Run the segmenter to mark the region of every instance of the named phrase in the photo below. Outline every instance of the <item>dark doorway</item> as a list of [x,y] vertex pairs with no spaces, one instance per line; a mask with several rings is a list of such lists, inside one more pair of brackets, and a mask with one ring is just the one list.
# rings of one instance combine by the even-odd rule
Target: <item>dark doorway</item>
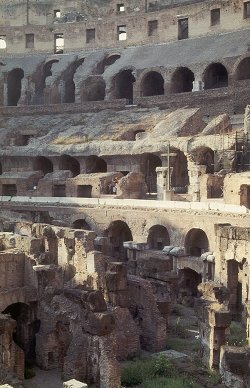
[[237,69],[237,79],[239,80],[243,80],[250,79],[250,57],[246,57],[248,58],[244,58],[240,63]]
[[73,222],[72,227],[75,229],[92,230],[89,224],[83,219],[78,219]]
[[131,231],[127,224],[123,221],[118,220],[112,222],[109,227],[105,233],[105,237],[109,237],[110,247],[110,254],[114,257],[119,261],[126,261],[127,259],[126,254],[126,250],[123,246],[124,241],[131,241],[133,240]]
[[77,188],[77,197],[86,198],[91,198],[92,196],[92,186],[90,185],[78,185]]
[[42,156],[38,156],[34,161],[34,171],[42,171],[44,174],[45,176],[48,172],[49,173],[53,172],[53,166],[52,162],[47,158]]
[[181,67],[174,72],[171,82],[171,93],[176,93],[191,92],[193,88],[193,82],[195,79],[193,72],[189,69],[187,68]]
[[3,184],[2,187],[2,192],[3,196],[16,196],[17,194],[17,186],[14,184]]
[[141,88],[141,95],[144,96],[148,96],[163,95],[164,93],[164,80],[161,74],[155,71],[151,71],[153,72],[150,72],[144,77]]
[[186,236],[185,243],[186,253],[191,256],[195,256],[198,257],[202,255],[200,254],[207,252],[209,249],[209,244],[208,239],[206,234],[203,230],[194,228],[188,232]]
[[7,81],[7,92],[8,106],[17,106],[19,100],[21,96],[21,88],[22,80],[24,76],[24,71],[19,68],[15,68],[17,69],[13,69],[9,74],[8,72]]
[[132,70],[123,70],[115,76],[113,80],[114,94],[114,98],[120,99],[124,98],[128,100],[129,103],[133,103],[133,83],[135,82],[135,78],[132,72]]
[[149,246],[150,249],[158,250],[162,250],[164,247],[165,246],[169,246],[170,244],[170,240],[169,235],[167,230],[164,226],[160,225],[153,225],[149,230],[149,232],[147,242]]
[[226,69],[222,64],[218,63],[214,63],[209,66],[208,67],[205,72],[204,77],[204,88],[207,89],[213,89],[217,88],[226,87],[228,86],[228,73]]
[[75,158],[68,155],[62,155],[60,159],[59,166],[60,170],[67,170],[71,171],[73,177],[74,177],[80,174],[80,165],[79,161]]

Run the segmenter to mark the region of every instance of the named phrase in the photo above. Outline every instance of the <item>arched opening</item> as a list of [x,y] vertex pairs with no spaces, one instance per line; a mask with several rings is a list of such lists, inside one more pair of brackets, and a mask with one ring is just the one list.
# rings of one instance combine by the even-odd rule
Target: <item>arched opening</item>
[[241,313],[242,311],[242,282],[240,274],[240,264],[239,262],[233,259],[227,261],[227,287],[230,293],[230,297],[229,302],[230,309],[234,314]]
[[175,71],[172,77],[171,84],[171,93],[176,93],[191,92],[193,88],[193,82],[195,79],[194,74],[191,70],[187,68],[181,67]]
[[40,75],[39,73],[39,79],[36,83],[35,88],[35,97],[33,102],[37,104],[43,104],[44,102],[44,90],[46,86],[46,78],[52,76],[52,68],[53,64],[57,63],[60,61],[56,59],[48,61],[44,64],[42,70]]
[[206,167],[206,173],[209,174],[207,173],[213,174],[214,172],[214,152],[211,148],[207,147],[199,147],[191,154],[198,165],[205,165]]
[[126,99],[131,103],[133,102],[133,83],[135,82],[135,78],[132,70],[123,70],[116,75],[113,80],[114,98],[119,99],[125,98]]
[[101,101],[105,99],[105,92],[106,86],[105,82],[101,77],[97,76],[89,76],[84,82],[82,86],[81,97],[82,101]]
[[163,95],[164,93],[164,80],[161,74],[155,71],[152,71],[147,74],[146,75],[143,80],[141,86],[141,95],[144,96],[148,96]]
[[84,62],[85,58],[83,58],[76,61],[69,67],[65,73],[64,77],[65,85],[65,103],[74,103],[75,101],[75,89],[74,76],[78,67],[80,67]]
[[24,75],[24,71],[19,68],[15,68],[17,69],[14,69],[8,73],[7,82],[7,88],[8,106],[17,106],[19,100],[21,96],[22,78],[23,80]]
[[206,233],[202,230],[198,228],[192,228],[187,234],[185,240],[185,247],[187,255],[199,257],[201,256],[201,254],[209,251],[209,242]]
[[165,246],[169,246],[170,244],[170,240],[169,235],[167,230],[164,226],[160,225],[153,225],[149,230],[147,241],[147,245],[148,244],[150,249],[158,250],[162,250]]
[[226,69],[222,64],[218,63],[214,63],[210,65],[209,65],[205,71],[204,76],[204,88],[207,89],[213,89],[217,88],[226,87],[228,86],[228,73]]
[[107,68],[113,64],[120,58],[120,54],[112,54],[108,56],[104,59],[104,60],[100,62],[97,68],[97,73],[99,74],[103,74]]
[[73,177],[74,177],[80,174],[80,165],[79,161],[75,158],[68,155],[63,155],[60,157],[59,168],[61,170],[67,170],[71,171]]
[[157,193],[157,177],[156,168],[162,166],[162,162],[160,158],[156,155],[152,154],[146,154],[143,159],[143,162],[142,171],[145,175],[145,179],[148,189],[148,193]]
[[72,227],[75,229],[79,229],[88,230],[88,231],[92,230],[89,224],[83,219],[78,219],[73,222]]
[[193,297],[197,297],[199,294],[198,290],[198,286],[202,281],[202,275],[197,273],[197,272],[189,268],[185,268],[178,271],[178,288],[179,290],[178,295],[179,301],[190,306],[190,307],[193,306],[194,300],[193,302]]
[[11,318],[15,320],[17,325],[15,330],[13,334],[13,339],[16,344],[24,351],[25,357],[25,361],[34,364],[36,357],[36,351],[35,353],[36,345],[36,335],[40,328],[40,321],[36,319],[35,314],[36,316],[35,308],[32,308],[26,304],[22,303],[15,303],[8,306],[3,312],[3,314],[10,314]]
[[91,156],[87,158],[86,165],[86,172],[89,173],[100,173],[107,172],[107,164],[105,160],[99,157],[95,156]]
[[127,257],[126,256],[126,250],[123,246],[123,243],[127,241],[132,241],[133,239],[131,231],[127,224],[123,221],[118,220],[112,222],[109,227],[105,232],[105,236],[109,238],[109,245],[110,255],[116,258],[117,261],[126,261]]
[[237,70],[237,79],[239,80],[243,80],[250,79],[250,57],[246,57],[248,58],[244,58],[239,64]]
[[42,156],[38,156],[40,157],[35,158],[34,163],[34,171],[42,171],[44,174],[45,176],[48,172],[49,173],[53,172],[53,165],[50,159],[47,158]]
[[173,168],[171,178],[171,184],[172,188],[175,193],[187,193],[189,184],[189,179],[187,162],[187,158],[183,152],[179,150],[176,150],[176,155],[173,159],[171,168],[172,166]]

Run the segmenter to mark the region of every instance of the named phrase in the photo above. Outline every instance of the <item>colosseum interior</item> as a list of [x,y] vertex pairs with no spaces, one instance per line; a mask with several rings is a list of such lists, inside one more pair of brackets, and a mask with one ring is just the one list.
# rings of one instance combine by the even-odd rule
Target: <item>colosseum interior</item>
[[[0,0],[0,307],[0,383],[4,387],[25,388],[118,388],[123,387],[180,388],[247,388],[250,384],[250,106],[250,0],[125,0],[27,0]],[[148,380],[140,372],[141,365],[147,366]],[[157,372],[149,376],[149,368]]]

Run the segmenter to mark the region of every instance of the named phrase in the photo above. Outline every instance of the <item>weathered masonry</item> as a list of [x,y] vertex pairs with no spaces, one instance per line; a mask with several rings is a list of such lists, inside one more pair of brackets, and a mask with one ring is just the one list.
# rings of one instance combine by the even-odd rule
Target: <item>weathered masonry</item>
[[[11,377],[8,381],[14,388],[22,386],[26,365],[34,363],[43,370],[60,369],[66,386],[92,384],[102,388],[121,388],[120,362],[140,355],[142,350],[158,352],[168,348],[169,323],[176,305],[181,304],[195,311],[199,328],[201,360],[207,368],[219,370],[225,387],[246,388],[250,353],[250,99],[250,1],[199,0],[71,1],[2,0],[0,7],[0,324],[0,372],[5,369]],[[244,347],[226,345],[232,322],[237,321],[242,325],[247,343]]]

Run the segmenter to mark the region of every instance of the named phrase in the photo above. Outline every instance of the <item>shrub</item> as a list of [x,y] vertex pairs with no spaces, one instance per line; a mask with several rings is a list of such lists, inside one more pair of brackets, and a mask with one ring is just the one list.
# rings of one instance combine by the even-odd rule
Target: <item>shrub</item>
[[26,366],[24,373],[24,377],[25,379],[29,379],[33,378],[36,374],[34,370],[30,368],[27,368]]
[[202,388],[202,386],[201,386],[189,379],[186,379],[182,377],[174,377],[170,378],[162,377],[157,377],[159,378],[145,380],[145,381],[142,385],[143,388]]
[[155,357],[153,368],[154,372],[154,376],[170,376],[171,374],[171,369],[172,365],[171,363],[163,353],[162,353]]
[[230,335],[228,341],[228,345],[235,346],[243,346],[247,345],[246,329],[243,325],[242,323],[233,321],[231,324],[230,329]]

